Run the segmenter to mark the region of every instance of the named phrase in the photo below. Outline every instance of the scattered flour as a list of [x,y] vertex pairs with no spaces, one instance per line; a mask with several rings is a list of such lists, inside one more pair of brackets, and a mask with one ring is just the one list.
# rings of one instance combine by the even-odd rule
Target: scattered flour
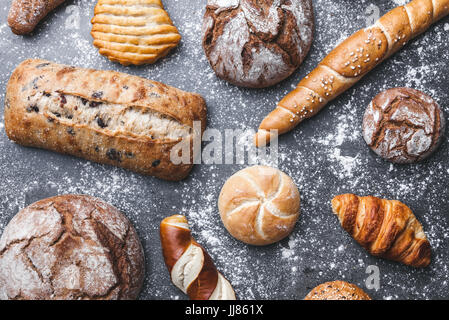
[[[324,281],[344,279],[364,287],[367,265],[377,265],[381,272],[381,287],[379,291],[367,291],[375,299],[448,298],[447,288],[440,284],[447,282],[449,271],[449,190],[446,183],[449,179],[448,146],[447,140],[434,156],[424,163],[408,166],[391,165],[375,156],[364,143],[360,129],[364,110],[373,97],[382,90],[396,86],[410,86],[428,93],[439,102],[447,116],[449,112],[448,71],[449,47],[446,23],[445,27],[435,27],[375,70],[352,89],[333,102],[316,117],[303,123],[293,132],[281,137],[279,143],[279,168],[291,176],[300,189],[302,199],[300,219],[292,235],[279,243],[263,248],[248,246],[232,238],[222,226],[216,204],[221,187],[228,177],[246,165],[197,165],[187,180],[175,183],[145,177],[122,170],[48,152],[17,146],[9,141],[0,124],[0,233],[16,212],[32,202],[48,196],[65,193],[83,193],[99,197],[121,209],[135,225],[144,246],[147,263],[147,274],[141,297],[145,299],[186,299],[171,283],[160,250],[158,225],[165,216],[179,213],[188,216],[196,240],[205,246],[220,270],[232,283],[240,299],[303,299],[310,289]],[[136,68],[117,65],[100,56],[92,43],[89,23],[96,0],[74,0],[73,4],[81,8],[81,30],[65,30],[64,23],[66,15],[64,7],[49,16],[32,37],[21,38],[13,35],[5,23],[0,24],[0,87],[4,91],[10,73],[20,61],[32,56],[79,66],[112,69],[138,75],[201,94],[206,98],[209,110],[209,127],[223,130],[227,128],[255,129],[277,102],[340,41],[365,24],[363,13],[372,0],[313,1],[317,20],[314,45],[304,64],[292,77],[275,87],[263,90],[251,90],[235,87],[217,78],[209,66],[201,47],[201,25],[204,1],[165,0],[164,4],[183,37],[180,46],[158,64]],[[344,192],[375,195],[403,201],[411,207],[423,224],[434,250],[434,263],[424,270],[416,270],[369,256],[342,230],[330,207],[331,197]],[[9,4],[6,0],[0,4],[0,21],[5,21]],[[387,1],[387,6],[402,5],[408,1]],[[0,101],[3,107],[3,94]]]
[[410,2],[410,0],[392,0],[392,2],[398,6],[401,6],[406,4]]

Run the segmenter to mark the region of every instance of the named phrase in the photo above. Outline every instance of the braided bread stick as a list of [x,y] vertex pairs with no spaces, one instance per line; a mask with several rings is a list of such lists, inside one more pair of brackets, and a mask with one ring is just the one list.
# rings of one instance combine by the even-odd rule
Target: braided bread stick
[[338,217],[343,228],[362,246],[372,255],[399,262],[416,267],[425,267],[429,265],[431,260],[431,247],[421,225],[412,212],[405,204],[395,200],[380,199],[372,196],[360,197],[353,194],[343,194],[335,197],[332,201],[332,207],[334,212]]
[[318,66],[299,83],[297,87],[280,101],[277,106],[262,122],[254,139],[255,146],[263,146],[270,142],[277,129],[277,134],[282,134],[291,130],[304,120],[316,114],[326,105],[359,81],[362,77],[400,49],[410,40],[427,30],[432,24],[449,14],[449,0],[414,0],[406,5],[395,8],[379,19],[374,25],[357,32],[337,46]]
[[204,248],[193,239],[187,220],[183,215],[176,215],[163,219],[160,226],[160,235],[163,254],[166,265],[170,273],[173,284],[187,294],[193,300],[236,300],[235,293],[231,285],[217,270],[211,258]]

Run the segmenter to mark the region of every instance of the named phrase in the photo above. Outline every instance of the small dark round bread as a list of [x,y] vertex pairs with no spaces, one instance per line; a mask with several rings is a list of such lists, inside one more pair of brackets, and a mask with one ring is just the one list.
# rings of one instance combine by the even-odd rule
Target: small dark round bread
[[395,163],[414,163],[422,160],[426,158],[434,152],[440,144],[445,130],[445,120],[441,109],[437,103],[429,96],[424,93],[414,89],[408,88],[393,88],[378,94],[370,104],[366,110],[363,121],[363,136],[366,142],[374,152],[383,158]]
[[210,63],[215,72],[219,77],[239,86],[258,88],[271,86],[283,80],[289,76],[301,65],[311,46],[313,39],[314,18],[312,0],[208,0],[203,22],[203,47]]
[[372,300],[362,289],[355,285],[344,281],[333,281],[324,283],[316,287],[306,296],[305,300]]
[[17,299],[61,300],[84,299],[90,300],[99,299],[136,299],[139,293],[144,279],[144,260],[143,251],[137,233],[126,217],[115,208],[99,199],[82,195],[64,195],[38,201],[22,210],[12,219],[5,229],[0,240],[0,300]]

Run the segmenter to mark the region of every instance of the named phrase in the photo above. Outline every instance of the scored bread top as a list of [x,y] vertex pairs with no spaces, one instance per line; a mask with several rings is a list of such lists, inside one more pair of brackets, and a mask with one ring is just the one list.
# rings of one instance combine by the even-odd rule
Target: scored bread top
[[136,299],[142,286],[144,278],[144,254],[137,234],[131,223],[119,210],[99,199],[84,195],[62,195],[41,200],[30,205],[15,215],[6,227],[0,240],[0,299],[76,300],[81,299]]
[[[22,99],[24,104],[30,104],[26,102],[40,94],[45,93],[43,99],[49,98],[48,94],[52,95],[59,94],[67,95],[69,99],[75,97],[100,104],[111,105],[126,107],[129,112],[130,107],[136,110],[141,109],[145,112],[158,113],[160,118],[167,118],[177,122],[181,128],[193,128],[193,121],[200,121],[204,130],[206,119],[206,106],[202,97],[198,94],[188,93],[161,83],[134,76],[112,71],[104,71],[80,68],[58,64],[43,60],[28,59],[19,65],[11,77],[8,87],[8,91],[23,92],[20,96],[14,95],[17,99]],[[121,134],[126,135],[128,131],[122,130]]]
[[275,168],[263,166],[252,166],[244,169],[236,173],[227,180],[220,193],[218,205],[222,221],[229,232],[236,238],[246,243],[254,245],[267,245],[278,241],[290,234],[300,214],[300,195],[297,187],[289,176]]
[[119,166],[142,174],[155,176],[168,180],[179,180],[185,178],[193,166],[193,162],[174,163],[171,156],[172,150],[181,140],[190,143],[190,159],[193,155],[194,121],[201,122],[201,133],[206,127],[206,107],[204,99],[198,94],[190,93],[153,81],[117,72],[86,69],[52,63],[47,61],[30,59],[25,61],[15,69],[8,83],[5,104],[5,131],[10,139],[21,145],[47,149],[84,158],[96,162]]
[[93,25],[91,34],[94,39],[93,44],[99,48],[100,54],[107,56],[111,61],[118,62],[124,65],[134,64],[137,65],[148,63],[153,63],[168,53],[172,48],[176,47],[181,38],[176,27],[173,24],[168,14],[164,9],[161,0],[99,0],[95,8],[95,14],[91,22]]

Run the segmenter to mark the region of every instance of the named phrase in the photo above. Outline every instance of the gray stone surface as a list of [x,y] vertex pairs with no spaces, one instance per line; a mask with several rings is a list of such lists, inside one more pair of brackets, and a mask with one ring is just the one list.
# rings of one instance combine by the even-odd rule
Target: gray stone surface
[[[447,137],[434,156],[417,165],[393,165],[380,159],[364,143],[360,128],[364,111],[370,100],[380,91],[394,86],[409,86],[427,92],[439,102],[448,118],[449,112],[449,21],[447,17],[382,65],[312,119],[305,122],[294,131],[281,137],[279,143],[279,168],[291,176],[298,185],[302,196],[302,207],[300,220],[291,236],[275,245],[259,248],[248,246],[233,239],[225,230],[220,220],[216,202],[222,185],[230,175],[246,165],[197,165],[188,179],[179,183],[167,182],[135,174],[127,171],[45,151],[18,146],[8,140],[4,131],[3,112],[4,93],[0,94],[0,233],[17,211],[31,203],[45,197],[66,193],[83,193],[99,197],[120,208],[134,223],[144,245],[146,258],[146,278],[141,299],[186,299],[184,295],[172,285],[161,254],[158,230],[159,223],[165,216],[177,213],[187,214],[198,242],[206,247],[221,271],[233,284],[240,299],[302,299],[312,287],[326,281],[341,279],[353,282],[365,288],[366,268],[373,264],[380,268],[381,281],[379,291],[365,289],[374,299],[436,299],[449,298],[448,283],[449,254],[449,166]],[[383,12],[407,1],[313,0],[317,23],[313,47],[303,66],[287,80],[272,88],[261,90],[251,90],[235,87],[217,79],[208,64],[201,47],[201,24],[205,1],[164,0],[166,8],[183,36],[180,46],[158,64],[139,67],[124,67],[110,62],[98,54],[89,33],[95,0],[69,1],[47,17],[30,36],[23,37],[12,34],[6,23],[10,0],[2,0],[0,4],[0,89],[3,93],[10,74],[23,59],[35,57],[78,66],[121,71],[160,81],[179,88],[200,93],[207,99],[209,126],[223,132],[227,128],[254,129],[279,100],[339,42],[366,24],[366,9],[373,2]],[[423,224],[434,250],[432,265],[422,271],[395,263],[371,257],[344,232],[331,212],[330,201],[334,195],[346,192],[366,195],[370,194],[403,201],[411,207]],[[75,5],[80,14],[80,29],[67,28],[71,5]]]

